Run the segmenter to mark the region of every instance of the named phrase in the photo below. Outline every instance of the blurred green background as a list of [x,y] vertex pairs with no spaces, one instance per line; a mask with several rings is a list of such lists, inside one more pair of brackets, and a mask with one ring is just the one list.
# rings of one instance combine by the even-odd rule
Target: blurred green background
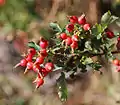
[[[49,27],[49,22],[57,21],[62,27],[66,24],[67,20],[66,16],[74,15],[79,16],[83,13],[87,14],[86,15],[87,21],[93,24],[100,21],[102,15],[109,10],[111,11],[113,15],[120,16],[120,0],[5,0],[5,5],[0,6],[0,105],[120,105],[120,78],[119,73],[115,73],[115,67],[104,60],[104,58],[99,58],[103,64],[103,68],[102,69],[104,73],[102,76],[96,73],[89,72],[85,74],[81,74],[80,78],[75,81],[71,81],[68,85],[69,96],[67,102],[61,102],[58,97],[57,92],[55,81],[57,77],[57,73],[50,74],[45,80],[45,84],[41,88],[36,91],[34,91],[35,86],[31,83],[36,76],[31,72],[27,75],[23,75],[24,68],[18,68],[13,71],[13,66],[20,61],[22,52],[26,51],[26,46],[27,42],[31,40],[36,42],[39,41],[39,36],[43,36],[46,38],[52,37],[53,33]],[[119,31],[120,24],[116,25],[114,24],[109,27],[115,31]],[[117,55],[119,59],[119,54]]]

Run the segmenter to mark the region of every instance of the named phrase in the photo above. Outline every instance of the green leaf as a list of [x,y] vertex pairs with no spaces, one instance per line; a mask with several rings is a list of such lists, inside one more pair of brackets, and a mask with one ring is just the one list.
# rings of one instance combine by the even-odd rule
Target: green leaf
[[85,44],[85,48],[89,50],[90,52],[92,50],[91,43],[91,41],[86,41]]
[[34,48],[39,51],[40,50],[40,46],[38,45],[34,42],[29,42],[28,45],[28,47],[33,48]]
[[110,20],[110,24],[116,22],[119,18],[120,17],[112,16],[111,16]]
[[56,65],[53,66],[55,67],[53,71],[56,71],[64,69],[62,68],[64,67],[60,67]]
[[50,25],[50,29],[51,28],[56,32],[62,32],[62,30],[58,24],[56,23],[51,22],[49,25]]
[[111,17],[111,12],[109,11],[107,12],[103,15],[101,19],[101,23],[107,23],[108,24]]
[[57,81],[58,91],[59,99],[60,97],[61,101],[66,101],[68,96],[68,92],[66,84],[65,75],[62,71],[61,75]]
[[114,58],[115,60],[115,58],[111,52],[110,51],[106,53],[105,54],[105,58],[106,56],[107,60],[112,61]]
[[99,69],[103,66],[101,65],[97,62],[96,63],[92,63],[90,66],[94,69],[98,71],[99,71]]
[[92,31],[92,35],[93,35],[98,39],[102,38],[102,34],[104,31],[106,27],[101,25],[102,24],[97,24],[91,29]]
[[90,57],[84,56],[83,55],[80,61],[83,63],[81,64],[87,65],[93,63],[93,61]]

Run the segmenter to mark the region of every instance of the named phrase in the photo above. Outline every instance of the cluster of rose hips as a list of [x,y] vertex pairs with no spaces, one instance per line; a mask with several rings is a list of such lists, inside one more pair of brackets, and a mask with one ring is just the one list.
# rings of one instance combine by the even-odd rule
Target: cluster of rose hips
[[35,83],[36,83],[36,88],[39,88],[44,82],[44,77],[48,75],[47,74],[51,72],[54,68],[54,64],[50,62],[44,63],[45,57],[47,57],[48,53],[47,54],[48,41],[44,39],[41,38],[40,41],[39,45],[41,49],[42,50],[38,51],[33,48],[29,48],[26,55],[20,62],[21,63],[19,63],[14,67],[23,66],[21,67],[26,67],[25,71],[24,72],[25,75],[29,70],[35,71],[33,72],[37,73],[37,78],[32,82]]
[[[70,16],[69,19],[70,23],[66,25],[66,30],[70,33],[74,31],[75,25],[76,24],[77,24],[81,25],[85,32],[86,31],[90,30],[90,28],[91,28],[89,23],[86,23],[86,19],[84,14],[79,17],[74,16]],[[60,34],[60,38],[62,39],[66,46],[70,46],[73,50],[78,48],[79,35],[78,37],[78,35],[74,33],[72,36],[68,35],[66,35],[68,34],[64,32]]]
[[[70,33],[74,32],[74,29],[76,24],[80,25],[83,29],[85,31],[89,31],[91,29],[91,25],[90,24],[86,22],[86,19],[84,14],[83,13],[80,17],[72,16],[69,17],[69,24],[66,25],[66,30]],[[66,34],[68,33],[63,32],[60,34],[60,38],[62,39],[66,46],[70,46],[72,48],[70,49],[74,49],[73,50],[78,48],[79,35],[75,33],[72,35],[73,36]],[[110,39],[111,39],[115,36],[113,32],[111,30],[107,29],[105,31],[106,36],[105,34],[105,36]]]

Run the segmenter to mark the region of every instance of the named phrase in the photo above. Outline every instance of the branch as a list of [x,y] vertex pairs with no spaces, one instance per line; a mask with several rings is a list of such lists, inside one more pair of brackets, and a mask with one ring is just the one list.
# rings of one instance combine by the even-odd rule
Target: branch
[[[104,51],[103,53],[96,54],[92,54],[92,58],[94,56],[100,56],[105,55]],[[118,50],[110,52],[113,54],[117,54],[120,53],[120,50]]]

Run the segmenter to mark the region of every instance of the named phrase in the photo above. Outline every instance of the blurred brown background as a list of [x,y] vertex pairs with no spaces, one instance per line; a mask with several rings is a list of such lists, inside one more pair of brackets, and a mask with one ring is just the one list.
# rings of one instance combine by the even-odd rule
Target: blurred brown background
[[[100,17],[106,12],[111,9],[112,14],[117,15],[115,16],[120,16],[120,0],[35,0],[35,9],[37,13],[40,16],[41,20],[39,21],[34,21],[31,23],[29,31],[32,35],[30,35],[22,31],[18,31],[16,37],[13,36],[14,33],[12,32],[6,35],[6,37],[3,33],[0,37],[0,105],[120,105],[120,81],[119,83],[120,78],[119,73],[115,72],[115,67],[112,65],[108,63],[102,58],[100,59],[103,64],[103,75],[99,75],[98,73],[93,74],[92,72],[89,72],[85,74],[81,74],[81,75],[77,80],[69,82],[68,83],[69,96],[67,102],[62,103],[59,99],[57,95],[57,90],[55,86],[55,80],[57,76],[57,74],[52,74],[46,78],[45,83],[41,88],[36,91],[34,91],[35,86],[31,83],[35,76],[33,73],[29,73],[29,75],[23,75],[23,68],[18,68],[14,70],[13,71],[13,66],[17,63],[18,63],[21,58],[20,55],[25,49],[24,49],[26,45],[27,41],[31,40],[36,41],[39,39],[40,35],[44,35],[43,34],[47,36],[51,35],[49,32],[49,28],[48,26],[49,22],[53,21],[57,21],[63,27],[66,22],[66,16],[70,15],[74,15],[79,16],[83,13],[85,13],[87,18],[87,21],[93,24],[100,21]],[[119,28],[115,24],[110,27],[114,30],[119,30]],[[38,28],[42,29],[41,30],[41,34],[39,33]],[[119,57],[119,53],[117,56]]]

